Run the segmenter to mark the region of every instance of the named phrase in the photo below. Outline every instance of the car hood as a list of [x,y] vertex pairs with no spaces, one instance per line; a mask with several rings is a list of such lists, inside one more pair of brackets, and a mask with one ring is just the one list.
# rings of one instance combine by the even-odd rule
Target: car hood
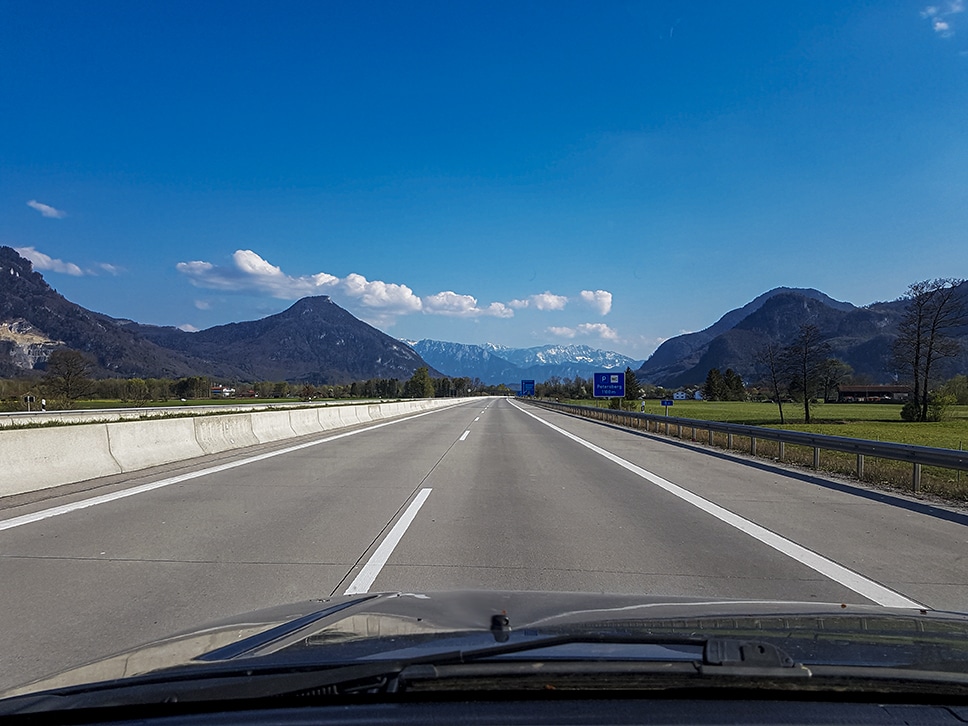
[[540,637],[550,634],[615,631],[658,636],[755,638],[781,644],[799,660],[820,659],[869,665],[899,664],[922,657],[924,648],[945,648],[950,663],[952,648],[968,669],[968,618],[967,614],[835,603],[809,603],[778,601],[678,598],[617,594],[493,591],[406,592],[338,596],[256,611],[185,632],[7,691],[1,698],[78,685],[118,680],[175,668],[205,667],[213,664],[288,663],[343,663],[384,658],[388,659],[479,648],[516,638]]

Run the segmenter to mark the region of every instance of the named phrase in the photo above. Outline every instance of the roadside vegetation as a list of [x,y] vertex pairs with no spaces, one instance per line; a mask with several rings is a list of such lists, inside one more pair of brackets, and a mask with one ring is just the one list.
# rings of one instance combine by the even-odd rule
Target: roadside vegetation
[[409,380],[375,379],[337,384],[292,383],[284,381],[243,382],[226,381],[200,376],[171,379],[114,378],[91,379],[92,364],[79,351],[63,350],[52,354],[45,374],[30,378],[0,379],[0,412],[34,411],[77,410],[185,406],[236,405],[240,403],[263,404],[304,401],[397,399],[404,398],[453,397],[475,395],[511,395],[511,391],[506,385],[486,386],[478,379],[463,377],[431,377],[427,368],[419,368]]

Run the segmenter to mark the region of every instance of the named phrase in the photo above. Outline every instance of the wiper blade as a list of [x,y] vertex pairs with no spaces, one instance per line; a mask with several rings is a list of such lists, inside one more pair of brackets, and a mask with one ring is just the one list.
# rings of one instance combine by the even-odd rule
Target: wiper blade
[[[0,715],[66,709],[112,707],[136,704],[164,704],[232,700],[252,702],[267,698],[312,696],[321,697],[354,694],[391,694],[405,691],[408,683],[458,675],[475,675],[477,666],[485,666],[490,675],[514,678],[527,672],[535,662],[545,662],[540,652],[562,645],[609,644],[695,646],[697,658],[661,659],[642,661],[583,659],[555,662],[550,670],[619,675],[624,671],[677,673],[681,676],[700,676],[715,673],[727,674],[729,669],[740,668],[744,676],[757,677],[761,672],[776,677],[784,674],[800,675],[789,657],[767,643],[692,637],[639,636],[609,633],[547,635],[470,650],[459,650],[409,658],[362,661],[324,666],[303,664],[289,668],[275,660],[271,666],[260,665],[258,658],[235,661],[144,675],[118,681],[71,687],[48,692],[15,697],[0,704]],[[533,653],[535,658],[501,660],[502,656]]]
[[658,646],[693,646],[702,649],[700,665],[705,667],[784,668],[794,668],[796,664],[792,658],[773,644],[759,641],[721,638],[670,636],[646,636],[604,632],[600,633],[570,633],[538,637],[514,643],[508,642],[477,649],[439,653],[408,660],[409,665],[429,664],[444,665],[467,663],[504,656],[538,651],[563,645],[600,644]]

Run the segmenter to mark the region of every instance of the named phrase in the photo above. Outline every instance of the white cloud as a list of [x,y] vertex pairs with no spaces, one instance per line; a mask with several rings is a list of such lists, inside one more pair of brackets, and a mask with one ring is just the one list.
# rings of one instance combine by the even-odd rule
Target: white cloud
[[479,307],[477,299],[470,295],[464,295],[449,291],[445,291],[422,298],[423,308],[424,313],[445,315],[459,317],[474,317],[487,316],[503,318],[513,317],[514,311],[504,303],[494,302],[484,308]]
[[502,318],[509,318],[514,316],[514,311],[509,306],[499,302],[493,302],[481,311],[486,315]]
[[597,337],[603,340],[615,341],[619,340],[619,336],[617,332],[604,323],[583,323],[575,327],[560,327],[554,326],[547,328],[547,331],[554,336],[571,339],[579,336],[584,337]]
[[66,217],[66,212],[57,209],[49,205],[33,200],[29,200],[27,205],[39,212],[46,218],[55,218],[59,219]]
[[26,247],[14,248],[18,253],[25,258],[31,261],[34,268],[38,270],[51,271],[66,274],[73,276],[83,276],[85,273],[78,265],[51,257],[37,250],[32,247]]
[[921,17],[931,21],[932,29],[942,37],[948,38],[954,35],[954,31],[951,22],[945,18],[965,12],[965,4],[964,0],[949,0],[943,7],[938,5],[933,5],[925,7],[921,12]]
[[592,291],[590,290],[582,290],[580,293],[581,298],[595,309],[602,315],[607,315],[611,309],[612,301],[612,295],[609,291],[601,290]]
[[367,319],[385,325],[392,325],[394,316],[420,312],[432,314],[466,317],[488,316],[502,318],[512,317],[515,312],[507,305],[496,301],[482,308],[474,296],[445,291],[421,298],[407,285],[368,279],[356,272],[341,278],[324,272],[296,277],[284,273],[280,267],[272,264],[251,250],[238,250],[233,255],[233,265],[223,267],[204,261],[179,262],[175,267],[198,287],[232,291],[265,293],[281,299],[295,299],[309,295],[330,294],[337,298],[359,304]]
[[124,270],[120,267],[109,263],[98,263],[97,268],[115,276],[119,275]]
[[619,340],[618,334],[614,329],[603,323],[584,323],[577,327],[578,333],[589,336],[596,336],[604,340]]
[[195,308],[199,310],[208,310],[212,308],[211,302],[206,300],[196,299],[194,303]]
[[[402,314],[421,311],[422,307],[422,302],[408,286],[380,281],[369,281],[361,275],[352,273],[342,280],[343,291],[349,296],[360,301],[367,308]],[[330,280],[325,284],[333,284],[338,282],[338,278],[326,275]]]
[[237,250],[233,255],[234,266],[230,267],[219,267],[205,261],[180,262],[176,265],[176,269],[187,276],[196,286],[231,291],[253,291],[265,293],[280,299],[295,299],[306,296],[324,294],[337,282],[338,278],[322,273],[318,275],[295,277],[284,274],[280,268],[271,264],[251,250]]
[[564,296],[554,294],[548,291],[531,296],[531,301],[538,310],[560,310],[564,309],[568,302],[568,298]]
[[510,301],[507,305],[512,308],[516,309],[520,309],[532,307],[542,311],[553,310],[562,310],[568,304],[568,297],[554,294],[547,290],[546,292],[532,295],[525,299],[515,299]]
[[191,324],[186,323],[176,327],[185,332],[198,332],[200,329],[195,326]]

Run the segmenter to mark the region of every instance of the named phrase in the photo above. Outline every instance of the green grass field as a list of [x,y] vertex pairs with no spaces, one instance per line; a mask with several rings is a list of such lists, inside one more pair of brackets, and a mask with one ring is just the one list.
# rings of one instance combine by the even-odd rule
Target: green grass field
[[[947,420],[940,422],[913,423],[900,421],[901,404],[825,403],[811,405],[812,424],[803,424],[803,409],[801,404],[784,404],[785,424],[781,426],[777,405],[767,403],[687,400],[675,402],[669,410],[669,416],[780,428],[823,434],[962,450],[968,446],[968,406],[954,406],[949,409]],[[664,416],[665,412],[658,400],[647,400],[645,404],[645,413]],[[578,405],[596,405],[607,407],[608,403],[603,401],[568,401]]]

